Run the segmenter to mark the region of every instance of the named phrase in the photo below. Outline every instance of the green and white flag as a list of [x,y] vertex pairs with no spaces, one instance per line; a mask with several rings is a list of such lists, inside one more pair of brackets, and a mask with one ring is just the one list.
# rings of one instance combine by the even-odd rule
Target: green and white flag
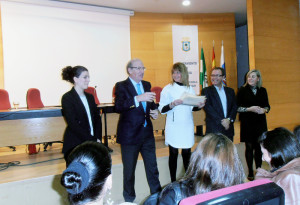
[[200,67],[200,84],[202,88],[202,89],[208,86],[207,76],[206,69],[205,59],[204,54],[203,47],[201,47],[201,52]]

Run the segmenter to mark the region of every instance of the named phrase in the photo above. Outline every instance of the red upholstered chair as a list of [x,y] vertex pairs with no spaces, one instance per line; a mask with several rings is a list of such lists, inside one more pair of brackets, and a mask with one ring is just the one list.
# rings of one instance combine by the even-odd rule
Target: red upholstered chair
[[156,86],[151,88],[151,92],[157,93],[156,94],[156,103],[159,103],[160,101],[160,94],[162,90],[162,89],[163,88]]
[[0,110],[7,110],[11,108],[11,105],[9,99],[9,95],[7,91],[3,89],[0,89]]
[[[11,109],[11,103],[10,105],[9,95],[7,91],[3,89],[0,89],[0,110],[7,110]],[[9,148],[10,148],[14,151],[16,151],[16,147],[12,146],[9,146]]]
[[114,85],[112,92],[112,96],[113,102],[114,103],[116,95],[115,94],[115,89],[116,89]]
[[89,88],[85,89],[85,93],[86,92],[93,95],[95,100],[96,105],[99,105],[100,103],[99,98],[98,100],[96,89],[93,87],[87,87]]
[[[39,89],[35,88],[32,88],[28,89],[26,98],[27,102],[27,108],[29,109],[44,108],[44,105],[41,99],[41,97]],[[52,142],[47,142],[43,143],[44,147],[44,151],[47,151],[47,148],[49,145],[52,146],[52,143],[56,142],[58,143],[62,143],[62,141],[56,141]]]
[[180,203],[180,205],[203,205],[214,204],[231,205],[250,204],[271,205],[269,204],[276,205],[284,205],[285,201],[284,193],[283,189],[273,182],[267,179],[261,179],[241,184],[225,188],[201,194],[183,199]]
[[44,104],[42,103],[39,89],[35,88],[30,88],[27,92],[27,98],[26,96],[27,103],[27,107],[28,109],[43,108],[44,106]]

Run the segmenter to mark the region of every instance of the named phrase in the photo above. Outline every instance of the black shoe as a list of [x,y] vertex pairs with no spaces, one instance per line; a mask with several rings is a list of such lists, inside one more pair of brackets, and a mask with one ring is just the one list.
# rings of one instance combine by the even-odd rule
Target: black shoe
[[249,174],[247,178],[249,181],[253,181],[254,179],[254,175],[253,174]]

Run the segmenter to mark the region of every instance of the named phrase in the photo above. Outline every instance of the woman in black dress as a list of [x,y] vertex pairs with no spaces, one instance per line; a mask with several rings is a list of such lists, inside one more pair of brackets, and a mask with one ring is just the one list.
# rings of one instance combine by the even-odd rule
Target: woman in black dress
[[258,138],[263,132],[267,131],[266,113],[270,112],[270,107],[268,99],[267,91],[262,85],[262,79],[261,74],[259,70],[252,70],[248,72],[246,77],[247,81],[239,90],[237,96],[237,101],[240,123],[240,132],[241,142],[245,142],[246,147],[245,154],[247,164],[249,172],[248,176],[248,180],[254,180],[253,165],[253,153],[254,151],[254,156],[256,168],[261,167],[262,161],[262,155]]
[[98,110],[93,95],[84,92],[85,89],[87,89],[90,81],[89,72],[85,67],[81,66],[76,66],[74,67],[68,66],[62,69],[62,79],[68,81],[74,85],[72,89],[63,95],[61,103],[63,115],[66,121],[67,125],[64,135],[64,139],[63,148],[64,157],[66,161],[69,154],[76,146],[86,141],[96,141],[101,142],[102,132],[102,127],[99,108]]

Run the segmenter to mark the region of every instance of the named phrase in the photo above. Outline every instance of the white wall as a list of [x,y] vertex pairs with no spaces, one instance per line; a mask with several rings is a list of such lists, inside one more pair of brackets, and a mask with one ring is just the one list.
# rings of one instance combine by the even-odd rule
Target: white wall
[[130,57],[130,21],[129,16],[103,13],[63,8],[2,1],[1,6],[3,41],[4,71],[4,88],[9,92],[11,101],[19,101],[21,107],[26,107],[26,93],[29,88],[40,88],[42,100],[45,105],[60,105],[61,96],[71,88],[71,84],[61,79],[61,69],[68,65],[74,66],[79,65],[85,66],[89,70],[91,78],[90,86],[97,86],[97,91],[100,102],[112,102],[112,89],[115,83],[126,78],[126,73],[125,66]]

